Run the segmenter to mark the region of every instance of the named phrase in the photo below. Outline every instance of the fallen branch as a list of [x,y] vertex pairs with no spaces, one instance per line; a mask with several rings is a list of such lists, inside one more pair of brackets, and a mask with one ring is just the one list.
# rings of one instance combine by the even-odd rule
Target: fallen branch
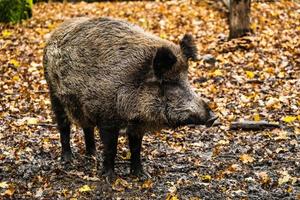
[[230,130],[257,130],[272,129],[278,128],[282,127],[278,124],[272,123],[265,121],[242,121],[240,122],[233,122],[230,126]]
[[49,127],[56,127],[57,125],[56,124],[42,123],[38,123],[36,124],[29,124],[29,126],[36,126]]

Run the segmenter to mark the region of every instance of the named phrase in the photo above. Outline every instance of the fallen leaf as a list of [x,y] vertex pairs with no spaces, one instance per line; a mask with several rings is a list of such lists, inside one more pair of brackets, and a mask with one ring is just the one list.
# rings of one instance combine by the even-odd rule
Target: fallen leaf
[[298,118],[294,116],[286,116],[282,118],[282,122],[283,121],[287,123],[290,123],[296,120]]
[[88,192],[92,191],[92,190],[89,185],[83,185],[83,186],[79,188],[79,192]]
[[43,188],[39,188],[39,190],[38,188],[35,194],[35,197],[38,198],[42,197],[43,193]]
[[287,132],[282,130],[280,130],[276,132],[277,136],[273,139],[278,140],[285,140],[289,137],[287,137]]
[[145,181],[144,182],[142,185],[142,189],[147,189],[152,188],[153,184],[153,182],[149,179]]
[[289,172],[285,171],[281,174],[284,175],[278,179],[278,184],[281,185],[286,183],[289,182],[290,178],[291,180],[291,176],[287,173]]
[[222,76],[223,74],[223,72],[219,69],[218,69],[213,72],[213,76]]
[[124,191],[128,186],[129,188],[129,185],[127,181],[121,178],[117,178],[113,184],[112,185],[112,189],[119,192]]
[[255,75],[252,71],[245,71],[248,78],[253,79]]
[[166,200],[179,200],[179,199],[176,194],[168,194],[166,198]]
[[230,143],[229,140],[220,140],[220,142],[219,140],[217,144],[220,145],[226,145]]
[[8,37],[13,33],[11,32],[10,31],[5,29],[5,30],[2,31],[2,35],[4,38]]
[[27,118],[26,121],[27,125],[34,125],[38,123],[38,119],[36,118]]
[[267,172],[261,172],[259,173],[258,174],[259,179],[260,177],[260,182],[263,184],[269,184],[271,181],[270,177],[268,176]]
[[254,121],[260,121],[261,119],[259,114],[254,114],[253,117]]
[[202,177],[201,175],[201,180],[204,182],[210,182],[212,178],[211,177],[210,175],[203,175]]
[[15,189],[12,187],[8,188],[10,189],[5,190],[5,192],[4,192],[0,195],[7,196],[11,196],[9,197],[13,196],[14,192],[15,194]]
[[270,97],[266,103],[266,108],[269,109],[273,109],[278,107],[279,104],[280,106],[280,102],[278,98],[276,98]]
[[19,81],[20,79],[20,77],[16,75],[15,77],[14,75],[12,79],[15,81]]
[[13,59],[12,58],[9,62],[9,63],[14,65],[15,67],[19,67],[20,65],[20,64],[17,60]]
[[0,188],[6,188],[10,185],[6,183],[8,182],[0,182]]
[[240,160],[244,163],[252,163],[254,160],[255,159],[248,154],[243,154],[240,156]]
[[131,156],[131,152],[129,151],[127,151],[125,156],[121,156],[122,159],[126,160],[130,160]]

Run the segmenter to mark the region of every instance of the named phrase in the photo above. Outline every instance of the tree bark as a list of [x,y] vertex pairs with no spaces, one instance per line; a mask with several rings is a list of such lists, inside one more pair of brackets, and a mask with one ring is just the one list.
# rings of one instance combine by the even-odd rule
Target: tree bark
[[247,34],[250,30],[250,10],[251,0],[230,0],[230,5],[229,22],[229,26],[230,30],[229,39],[231,39],[241,37]]

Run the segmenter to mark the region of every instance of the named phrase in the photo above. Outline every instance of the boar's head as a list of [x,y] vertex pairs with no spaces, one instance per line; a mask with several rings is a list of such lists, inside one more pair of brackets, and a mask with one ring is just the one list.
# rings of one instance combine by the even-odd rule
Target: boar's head
[[[197,49],[195,44],[191,35],[186,34],[180,42],[180,48],[172,46],[164,46],[157,48],[155,55],[152,61],[152,76],[151,80],[145,80],[143,87],[145,92],[141,101],[145,110],[151,110],[152,106],[152,115],[157,114],[158,110],[157,108],[160,107],[160,114],[164,116],[159,119],[165,119],[165,124],[170,127],[176,127],[184,125],[193,124],[211,126],[217,118],[213,113],[205,101],[199,97],[197,95],[193,90],[188,80],[188,59],[195,60],[197,59]],[[158,101],[161,105],[156,105]],[[156,81],[156,85],[152,83]]]

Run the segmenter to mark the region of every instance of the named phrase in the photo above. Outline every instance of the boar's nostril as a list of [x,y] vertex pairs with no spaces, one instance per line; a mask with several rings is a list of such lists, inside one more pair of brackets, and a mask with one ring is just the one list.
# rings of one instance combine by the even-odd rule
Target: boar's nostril
[[218,118],[217,116],[214,117],[209,119],[206,123],[206,127],[211,127]]

